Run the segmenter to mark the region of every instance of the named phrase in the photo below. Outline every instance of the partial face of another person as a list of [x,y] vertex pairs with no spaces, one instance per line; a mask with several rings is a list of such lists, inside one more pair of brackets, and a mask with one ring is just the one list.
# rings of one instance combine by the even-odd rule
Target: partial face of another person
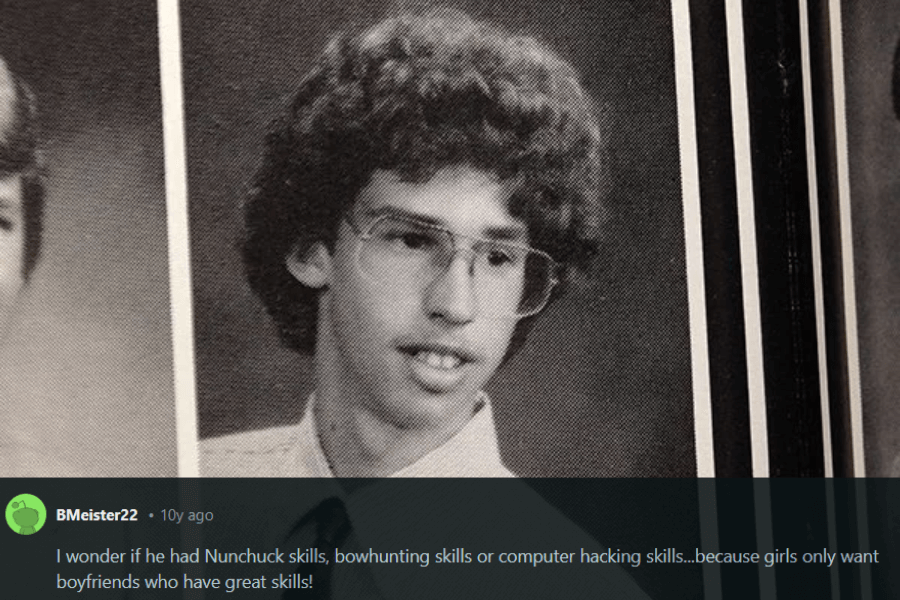
[[[510,214],[507,207],[508,189],[491,174],[465,167],[446,168],[424,183],[407,183],[391,172],[377,171],[340,226],[333,253],[319,245],[302,257],[288,258],[288,268],[304,283],[321,288],[317,359],[345,393],[350,394],[381,419],[400,428],[434,427],[449,422],[465,422],[471,415],[481,389],[497,369],[505,355],[519,317],[539,311],[546,298],[523,299],[526,271],[546,271],[552,262],[549,257],[529,249],[526,223]],[[538,281],[542,289],[553,284]]]
[[0,334],[7,328],[13,308],[20,294],[24,284],[23,262],[24,254],[24,227],[22,197],[22,183],[20,175],[0,176]]

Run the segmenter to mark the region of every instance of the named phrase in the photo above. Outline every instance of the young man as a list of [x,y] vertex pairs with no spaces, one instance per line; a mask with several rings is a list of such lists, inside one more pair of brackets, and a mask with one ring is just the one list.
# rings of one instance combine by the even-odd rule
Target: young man
[[43,203],[43,184],[37,148],[35,102],[28,88],[11,73],[4,61],[0,57],[0,336],[9,324],[13,309],[31,272],[35,266],[39,252]]
[[[472,562],[462,547],[494,550],[571,548],[600,554],[599,546],[522,482],[343,480],[337,483],[330,477],[511,477],[499,454],[490,403],[482,389],[501,364],[521,344],[532,320],[563,292],[573,270],[587,265],[596,251],[605,179],[600,130],[593,106],[570,65],[535,40],[510,35],[455,11],[439,10],[388,19],[357,35],[334,38],[299,87],[293,104],[268,137],[265,158],[245,210],[244,255],[249,281],[277,324],[285,345],[314,356],[316,388],[300,424],[204,441],[202,475],[321,479],[254,485],[253,494],[267,498],[264,523],[247,519],[244,511],[215,531],[231,542],[272,534],[261,546],[319,549],[323,556],[397,548],[434,549],[444,562]],[[549,572],[533,568],[405,567],[367,563],[300,566],[295,575],[313,576],[313,594],[293,589],[282,597],[351,598],[646,598],[619,565],[561,566]]]
[[489,399],[481,390],[502,363],[523,341],[534,317],[561,295],[573,271],[588,264],[596,250],[606,178],[600,129],[594,107],[571,66],[536,39],[514,36],[455,11],[436,10],[390,18],[359,34],[334,38],[299,87],[292,106],[269,135],[263,164],[245,209],[244,254],[249,282],[275,320],[285,344],[299,352],[314,353],[316,387],[301,424],[205,441],[202,450],[204,475],[348,477],[510,476],[499,455]]

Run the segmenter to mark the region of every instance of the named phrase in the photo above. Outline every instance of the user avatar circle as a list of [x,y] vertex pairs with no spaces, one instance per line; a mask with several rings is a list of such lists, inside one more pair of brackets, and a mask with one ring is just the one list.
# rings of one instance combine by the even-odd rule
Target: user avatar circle
[[37,497],[31,494],[20,494],[11,499],[6,506],[5,514],[7,523],[14,533],[25,535],[31,535],[40,530],[46,522],[47,512],[44,503]]

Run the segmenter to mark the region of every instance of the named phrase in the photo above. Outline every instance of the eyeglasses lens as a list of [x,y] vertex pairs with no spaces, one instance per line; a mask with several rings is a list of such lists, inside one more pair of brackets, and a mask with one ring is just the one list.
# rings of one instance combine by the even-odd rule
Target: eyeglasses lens
[[[487,315],[498,317],[523,317],[537,313],[545,306],[555,282],[554,275],[555,263],[546,254],[524,246],[504,242],[456,236],[447,230],[405,219],[386,217],[375,220],[361,237],[358,259],[361,270],[373,279],[388,286],[420,287],[431,283],[444,274],[458,253],[465,251],[469,254],[471,282],[481,310]],[[465,249],[459,248],[456,240],[471,240]]]

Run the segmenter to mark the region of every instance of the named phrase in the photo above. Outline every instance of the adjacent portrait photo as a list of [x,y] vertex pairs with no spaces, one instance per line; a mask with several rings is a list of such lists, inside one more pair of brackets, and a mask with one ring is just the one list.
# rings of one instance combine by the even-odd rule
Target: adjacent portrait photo
[[899,380],[895,366],[900,353],[900,313],[897,309],[897,294],[900,289],[900,278],[895,259],[900,248],[894,228],[900,221],[896,200],[900,191],[900,172],[897,167],[900,156],[900,7],[890,2],[875,2],[864,6],[842,1],[845,68],[847,146],[853,233],[852,248],[856,278],[856,305],[859,321],[859,364],[863,419],[863,426],[858,435],[865,440],[865,474],[874,477],[900,477],[900,408],[895,400]]
[[3,2],[0,14],[0,280],[0,476],[177,476],[162,134],[156,2],[143,0],[130,3],[65,1]]

